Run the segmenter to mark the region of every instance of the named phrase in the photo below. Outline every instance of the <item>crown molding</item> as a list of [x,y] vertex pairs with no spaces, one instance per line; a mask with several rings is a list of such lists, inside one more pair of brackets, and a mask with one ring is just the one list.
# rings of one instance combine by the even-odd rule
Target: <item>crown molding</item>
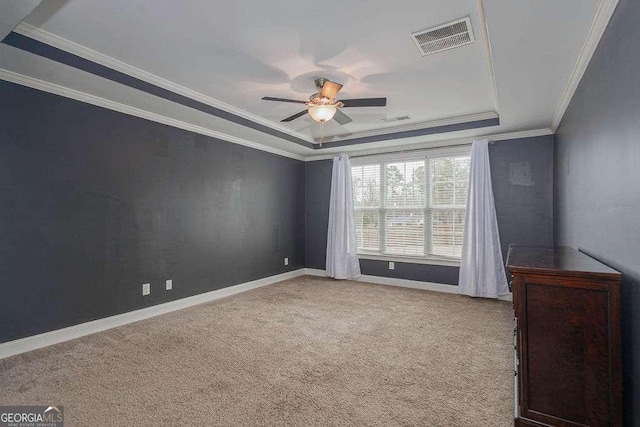
[[493,59],[490,39],[484,4],[484,0],[476,0],[477,7],[480,21],[480,30],[487,59],[487,65],[490,75],[494,100],[494,110],[499,113],[499,101],[497,83]]
[[[498,141],[519,139],[550,135],[552,135],[555,133],[549,128],[543,128],[539,129],[535,129],[531,130],[521,131],[491,135],[487,136],[487,138],[493,141]],[[473,140],[480,138],[478,137],[474,137]]]
[[298,160],[304,160],[304,157],[293,153],[264,145],[182,121],[110,100],[31,77],[0,68],[0,79],[24,86],[69,98],[94,105],[163,124],[230,142],[278,155]]
[[273,122],[188,88],[126,63],[44,30],[26,23],[22,22],[12,31],[91,61],[171,91],[260,124],[310,142],[314,142],[313,138],[305,134],[292,130],[285,126]]
[[614,12],[619,0],[602,0],[594,18],[586,39],[581,50],[576,64],[564,90],[561,99],[554,116],[551,129],[555,132],[561,121],[590,62],[612,16]]
[[[547,128],[529,130],[489,135],[482,135],[471,137],[445,139],[395,147],[364,150],[360,150],[348,151],[347,154],[353,156],[374,155],[395,152],[400,152],[404,150],[429,149],[452,146],[470,144],[475,140],[484,138],[496,141],[512,140],[550,135],[554,133],[551,129]],[[331,159],[338,154],[336,153],[313,156],[308,156],[303,159],[306,162]]]

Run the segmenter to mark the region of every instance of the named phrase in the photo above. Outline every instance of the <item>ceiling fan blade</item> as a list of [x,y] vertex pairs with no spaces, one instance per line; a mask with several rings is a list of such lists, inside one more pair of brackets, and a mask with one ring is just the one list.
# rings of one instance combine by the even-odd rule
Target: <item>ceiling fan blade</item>
[[304,110],[300,112],[284,119],[280,121],[283,122],[289,122],[298,118],[306,114],[307,114],[308,110]]
[[335,121],[341,125],[344,125],[353,121],[351,118],[339,109],[338,108],[333,118]]
[[328,81],[325,81],[320,92],[320,96],[322,97],[326,97],[330,99],[334,99],[343,86],[343,85],[333,82],[326,80]]
[[270,97],[266,96],[262,98],[262,100],[275,101],[283,102],[296,103],[304,104],[307,102],[305,101],[295,100],[282,98]]
[[343,107],[382,107],[386,106],[387,98],[361,98],[357,99],[353,99],[339,100],[344,104]]

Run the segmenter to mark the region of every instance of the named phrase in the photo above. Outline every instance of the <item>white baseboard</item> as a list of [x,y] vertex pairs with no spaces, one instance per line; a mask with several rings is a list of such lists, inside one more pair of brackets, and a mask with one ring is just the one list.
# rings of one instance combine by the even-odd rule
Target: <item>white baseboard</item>
[[[459,294],[459,290],[458,286],[431,282],[427,282],[395,278],[369,275],[363,275],[358,278],[353,280],[364,282],[392,286],[403,287],[424,290],[455,294]],[[305,274],[308,275],[326,277],[326,270],[305,268]],[[500,300],[511,301],[512,299],[511,295],[499,297]]]
[[0,344],[0,359],[88,335],[174,311],[226,297],[257,288],[304,275],[307,269],[296,270],[244,283],[197,295],[125,313],[88,322]]
[[[142,320],[185,308],[219,299],[285,280],[305,275],[326,277],[326,270],[304,268],[264,278],[161,304],[68,327],[0,344],[0,359],[41,348]],[[357,281],[362,282],[457,294],[459,287],[452,285],[368,275],[362,275]],[[505,300],[511,300],[511,296],[499,298]]]
[[322,277],[326,277],[326,272],[325,270],[310,268],[305,268],[304,271],[305,271],[305,275],[316,276]]

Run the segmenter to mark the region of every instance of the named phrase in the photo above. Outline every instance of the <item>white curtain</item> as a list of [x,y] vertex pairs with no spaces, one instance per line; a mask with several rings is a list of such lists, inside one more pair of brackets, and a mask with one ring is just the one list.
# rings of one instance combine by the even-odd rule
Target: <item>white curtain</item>
[[326,257],[326,275],[338,279],[352,279],[361,276],[359,261],[357,255],[356,235],[352,193],[351,165],[348,155],[341,155],[333,158],[333,164],[329,216]]
[[508,286],[502,256],[491,179],[488,147],[489,143],[486,139],[473,142],[471,154],[470,174],[462,252],[459,279],[459,289],[460,293],[475,297],[495,298],[509,294]]

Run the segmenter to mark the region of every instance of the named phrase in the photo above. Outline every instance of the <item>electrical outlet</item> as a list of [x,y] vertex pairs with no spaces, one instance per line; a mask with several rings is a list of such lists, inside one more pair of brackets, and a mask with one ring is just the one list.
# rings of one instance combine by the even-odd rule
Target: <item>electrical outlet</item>
[[151,291],[150,284],[151,283],[146,283],[142,285],[142,295],[149,295]]
[[285,266],[289,265],[289,258],[287,257],[288,258],[284,258],[284,264]]
[[172,279],[168,279],[170,280],[166,280],[166,290],[171,290],[172,288]]
[[395,262],[389,262],[389,269],[391,270],[395,270]]

